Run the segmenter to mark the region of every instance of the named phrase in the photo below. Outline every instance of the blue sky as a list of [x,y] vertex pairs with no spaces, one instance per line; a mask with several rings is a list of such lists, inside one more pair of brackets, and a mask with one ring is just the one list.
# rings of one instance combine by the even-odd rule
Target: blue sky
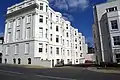
[[[64,16],[64,18],[71,21],[72,26],[79,29],[79,32],[82,32],[85,37],[86,35],[87,40],[91,42],[92,42],[92,32],[93,16],[93,12],[92,5],[94,4],[106,2],[106,0],[49,0],[50,4],[51,7],[56,11],[57,11],[61,12]],[[5,16],[4,16],[6,13],[7,7],[8,7],[14,4],[21,2],[23,0],[2,0],[0,6],[0,12],[1,10],[0,15],[0,33],[4,32],[4,24]]]

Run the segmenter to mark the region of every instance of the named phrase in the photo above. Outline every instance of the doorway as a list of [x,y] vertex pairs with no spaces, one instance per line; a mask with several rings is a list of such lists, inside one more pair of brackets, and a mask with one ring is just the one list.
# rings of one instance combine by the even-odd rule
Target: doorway
[[54,67],[54,60],[52,60],[52,67]]
[[13,62],[15,65],[16,63],[16,59],[14,57]]
[[5,64],[7,64],[7,59],[5,59]]
[[2,53],[0,53],[0,63],[2,63]]
[[18,58],[18,64],[21,64],[21,60],[22,59]]
[[31,64],[31,58],[28,58],[28,64]]

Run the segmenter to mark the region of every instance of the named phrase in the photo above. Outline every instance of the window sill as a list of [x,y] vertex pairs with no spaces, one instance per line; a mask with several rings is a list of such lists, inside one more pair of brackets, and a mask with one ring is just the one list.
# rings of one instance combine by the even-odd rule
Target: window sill
[[15,55],[18,55],[18,53],[15,53]]
[[17,25],[17,27],[20,27],[20,25]]
[[7,54],[5,54],[5,56],[10,56]]
[[115,31],[119,31],[119,29],[112,29],[111,32]]
[[29,53],[25,53],[25,55],[29,55]]
[[27,22],[27,25],[31,23],[29,22]]

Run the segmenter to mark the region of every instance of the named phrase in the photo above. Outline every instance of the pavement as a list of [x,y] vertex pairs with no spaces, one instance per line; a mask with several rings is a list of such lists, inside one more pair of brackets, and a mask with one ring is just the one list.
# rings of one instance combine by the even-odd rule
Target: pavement
[[0,65],[0,80],[120,80],[120,74],[118,73],[108,73],[100,72],[92,71],[87,68],[73,67],[68,67],[52,68],[42,68],[38,69],[37,67],[37,69],[31,68],[26,68],[13,66],[5,65]]
[[111,73],[116,74],[120,74],[120,70],[116,69],[117,70],[113,69],[103,69],[105,68],[101,69],[98,69],[94,67],[90,67],[86,69],[88,69],[88,70],[96,72],[105,73]]

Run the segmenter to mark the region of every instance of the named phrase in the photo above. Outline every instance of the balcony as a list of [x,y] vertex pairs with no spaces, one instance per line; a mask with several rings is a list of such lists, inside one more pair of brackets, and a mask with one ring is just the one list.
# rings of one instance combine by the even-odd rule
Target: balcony
[[120,11],[114,11],[112,12],[108,12],[107,14],[108,18],[119,16],[120,16]]
[[31,1],[25,1],[20,3],[8,8],[8,9],[6,17],[7,18],[17,15],[21,13],[23,13],[29,10],[31,10],[37,8],[38,8],[38,6],[35,2],[34,0],[33,1],[29,0]]

